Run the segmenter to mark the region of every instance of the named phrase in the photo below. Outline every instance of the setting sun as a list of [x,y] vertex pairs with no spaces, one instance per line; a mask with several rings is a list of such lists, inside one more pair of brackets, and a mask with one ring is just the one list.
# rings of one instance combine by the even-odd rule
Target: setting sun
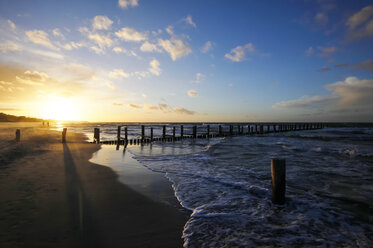
[[77,120],[79,116],[77,112],[77,108],[76,103],[70,100],[63,98],[59,98],[61,99],[56,99],[53,101],[44,103],[44,108],[42,113],[42,117],[46,119],[63,120],[63,121],[70,120]]

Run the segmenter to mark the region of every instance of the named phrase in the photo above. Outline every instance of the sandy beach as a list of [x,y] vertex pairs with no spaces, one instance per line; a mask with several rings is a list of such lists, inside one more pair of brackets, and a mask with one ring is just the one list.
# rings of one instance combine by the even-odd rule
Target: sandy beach
[[[182,247],[181,237],[183,228],[189,214],[172,204],[166,204],[161,201],[138,192],[131,186],[118,181],[118,175],[110,168],[89,162],[92,154],[100,149],[99,145],[87,143],[83,134],[75,134],[68,131],[66,144],[61,144],[61,133],[44,128],[39,124],[0,124],[0,247]],[[14,140],[16,127],[21,129],[21,142],[17,144]],[[160,187],[168,196],[172,193],[171,186],[166,189]],[[137,170],[137,181],[141,181],[141,173]]]

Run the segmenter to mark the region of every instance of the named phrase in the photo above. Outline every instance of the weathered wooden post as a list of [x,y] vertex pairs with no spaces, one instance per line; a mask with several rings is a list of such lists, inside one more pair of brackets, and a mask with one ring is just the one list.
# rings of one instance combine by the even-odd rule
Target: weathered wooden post
[[15,138],[16,142],[20,142],[20,129],[17,129],[15,135],[16,133],[16,140]]
[[237,125],[237,133],[239,136],[240,132],[240,125]]
[[218,133],[220,137],[222,134],[222,127],[220,124],[218,127]]
[[120,144],[121,132],[121,126],[118,126],[117,129],[117,144]]
[[145,129],[144,125],[141,125],[141,140],[143,141],[145,138]]
[[210,136],[210,125],[207,125],[207,138],[211,137]]
[[197,136],[197,126],[193,126],[193,138],[195,139]]
[[153,140],[153,127],[151,127],[150,130],[150,142],[154,141]]
[[270,131],[270,125],[267,125],[267,133],[271,132]]
[[285,202],[285,196],[286,176],[286,164],[285,159],[271,159],[271,166],[272,186],[272,202],[275,204],[284,204]]
[[167,126],[163,125],[162,138],[165,139],[166,137],[166,127]]
[[173,130],[173,140],[175,140],[176,134],[176,128],[174,125]]
[[229,131],[230,135],[233,135],[233,126],[231,124],[229,127]]
[[255,133],[258,133],[258,125],[255,125]]
[[251,127],[251,132],[249,133],[253,134],[254,132],[254,127]]
[[99,144],[100,142],[100,129],[98,128],[94,128],[94,143]]
[[183,138],[183,134],[184,128],[183,130],[183,125],[181,125],[180,128],[180,136],[182,140]]
[[263,134],[264,132],[263,125],[260,125],[260,134]]
[[124,130],[125,132],[125,143],[128,144],[128,130],[126,126]]
[[66,143],[66,136],[67,128],[63,128],[62,135],[62,143]]
[[276,132],[276,125],[274,123],[273,128],[273,132]]

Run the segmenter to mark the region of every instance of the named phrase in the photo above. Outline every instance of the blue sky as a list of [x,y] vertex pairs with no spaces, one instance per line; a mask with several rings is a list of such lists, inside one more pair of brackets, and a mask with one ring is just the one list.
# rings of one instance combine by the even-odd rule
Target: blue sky
[[331,0],[279,1],[152,1],[132,0],[98,1],[2,1],[0,3],[0,67],[0,111],[12,114],[36,116],[46,118],[98,121],[373,121],[373,6],[371,1],[335,1]]

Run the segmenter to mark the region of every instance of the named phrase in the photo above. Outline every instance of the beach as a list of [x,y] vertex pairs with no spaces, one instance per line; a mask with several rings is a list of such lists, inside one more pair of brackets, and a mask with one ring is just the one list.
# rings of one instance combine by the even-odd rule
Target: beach
[[[176,206],[176,197],[166,203],[162,202],[165,198],[172,199],[173,193],[170,183],[160,174],[151,175],[156,178],[160,189],[166,197],[150,197],[142,186],[144,194],[137,191],[135,183],[126,184],[118,181],[118,176],[111,168],[89,162],[93,154],[100,149],[99,145],[88,143],[84,134],[68,132],[66,145],[61,143],[61,132],[53,131],[43,127],[39,124],[0,124],[0,160],[1,164],[0,183],[0,247],[164,247],[181,247],[183,243],[181,238],[184,225],[188,218],[188,213]],[[136,175],[136,181],[141,183],[141,170],[132,169],[127,171]],[[21,142],[17,144],[14,140],[16,128],[21,128]]]

